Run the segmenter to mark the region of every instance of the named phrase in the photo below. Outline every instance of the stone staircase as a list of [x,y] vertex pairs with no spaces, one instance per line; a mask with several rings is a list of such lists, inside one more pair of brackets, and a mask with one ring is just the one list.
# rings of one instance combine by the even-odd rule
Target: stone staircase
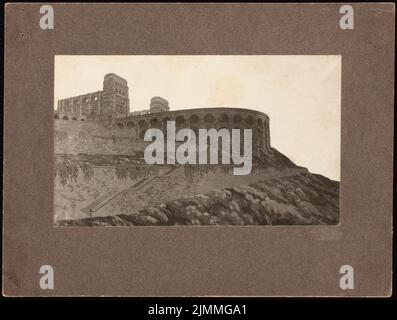
[[170,177],[182,168],[182,166],[178,166],[174,168],[163,174],[154,176],[148,178],[144,178],[139,181],[130,187],[130,188],[119,191],[115,191],[109,192],[101,196],[87,206],[81,209],[81,211],[90,217],[92,217],[93,213],[101,208],[109,202],[121,194],[127,191],[136,191],[140,190],[145,186],[156,180],[160,179],[161,180]]
[[137,191],[141,189],[148,184],[155,180],[167,178],[173,175],[183,167],[179,166],[176,166],[178,167],[173,168],[167,172],[163,174],[150,177],[151,178],[145,178],[139,181],[128,189],[129,190],[133,190]]
[[81,209],[82,212],[86,214],[90,217],[92,217],[92,213],[96,211],[107,203],[111,200],[115,198],[120,192],[121,191],[113,191],[105,194],[96,199],[96,200],[87,206]]

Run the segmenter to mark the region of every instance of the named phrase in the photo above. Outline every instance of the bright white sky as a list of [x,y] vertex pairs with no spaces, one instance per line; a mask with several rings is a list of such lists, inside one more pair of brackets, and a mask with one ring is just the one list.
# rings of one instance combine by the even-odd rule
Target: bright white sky
[[54,107],[59,99],[101,90],[105,73],[115,73],[128,80],[130,104],[130,111],[148,109],[151,97],[160,96],[169,101],[171,110],[186,109],[215,106],[220,107],[239,107],[253,109],[266,113],[270,118],[271,144],[298,165],[306,167],[313,173],[318,173],[335,180],[340,180],[340,138],[341,108],[341,56],[335,55],[288,56],[254,55],[205,56],[201,55],[191,56],[97,56],[55,56],[55,80]]

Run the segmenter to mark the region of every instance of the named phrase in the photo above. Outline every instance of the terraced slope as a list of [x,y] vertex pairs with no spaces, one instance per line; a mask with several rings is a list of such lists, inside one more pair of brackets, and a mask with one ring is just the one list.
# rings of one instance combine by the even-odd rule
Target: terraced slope
[[320,175],[304,172],[297,174],[264,180],[253,184],[217,190],[187,198],[174,200],[142,210],[134,214],[124,214],[113,216],[58,221],[56,226],[151,226],[168,225],[172,226],[185,225],[286,225],[331,225],[339,223],[339,182],[330,180]]

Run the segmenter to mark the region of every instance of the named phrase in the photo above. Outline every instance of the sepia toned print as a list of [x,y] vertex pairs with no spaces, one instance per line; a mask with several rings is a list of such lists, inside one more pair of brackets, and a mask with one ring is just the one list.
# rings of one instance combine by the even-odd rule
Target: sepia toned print
[[[191,226],[244,225],[335,225],[339,223],[340,69],[340,56],[72,56],[57,56],[55,62],[54,159],[54,226]],[[88,76],[77,77],[82,63],[93,72]],[[149,83],[141,90],[133,88],[139,82]],[[141,65],[134,72],[130,72],[133,63]],[[270,83],[274,90],[260,89]],[[94,88],[90,80],[103,86]]]
[[[394,48],[395,6],[390,4],[224,4],[96,4],[72,3],[32,4],[16,3],[6,5],[5,20],[3,250],[3,295],[7,297],[186,297],[292,297],[390,297],[392,293],[392,263]],[[88,108],[100,108],[104,85],[104,77],[112,73],[125,80],[128,93],[118,87],[117,96],[129,99],[128,116],[117,115],[109,123],[76,107],[72,111],[58,111],[58,101],[92,93]],[[256,151],[260,126],[247,124],[249,117],[268,121],[270,150]],[[140,112],[150,109],[152,97],[167,100],[169,111],[151,113],[136,121]],[[161,303],[144,307],[143,314],[161,314]],[[143,138],[136,138],[140,120],[145,120]],[[81,211],[97,200],[99,205],[86,213]],[[237,110],[241,111],[240,129],[234,121]],[[215,121],[211,129],[203,120],[212,117]],[[229,118],[228,125],[221,125],[223,112]],[[132,186],[142,186],[142,192],[129,192]],[[335,212],[334,219],[323,221],[328,212]],[[331,192],[330,184],[336,184],[338,192]],[[128,133],[128,139],[121,139],[123,129]],[[128,102],[116,98],[122,107]],[[145,168],[151,171],[146,180]],[[185,309],[173,315],[187,313]]]

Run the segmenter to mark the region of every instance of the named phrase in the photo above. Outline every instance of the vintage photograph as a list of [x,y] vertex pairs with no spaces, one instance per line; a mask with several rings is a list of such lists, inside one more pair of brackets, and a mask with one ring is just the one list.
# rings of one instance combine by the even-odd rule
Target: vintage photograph
[[215,55],[101,56],[55,55],[54,104],[54,226],[205,226],[338,225],[340,220],[340,174],[341,56],[337,55]]

